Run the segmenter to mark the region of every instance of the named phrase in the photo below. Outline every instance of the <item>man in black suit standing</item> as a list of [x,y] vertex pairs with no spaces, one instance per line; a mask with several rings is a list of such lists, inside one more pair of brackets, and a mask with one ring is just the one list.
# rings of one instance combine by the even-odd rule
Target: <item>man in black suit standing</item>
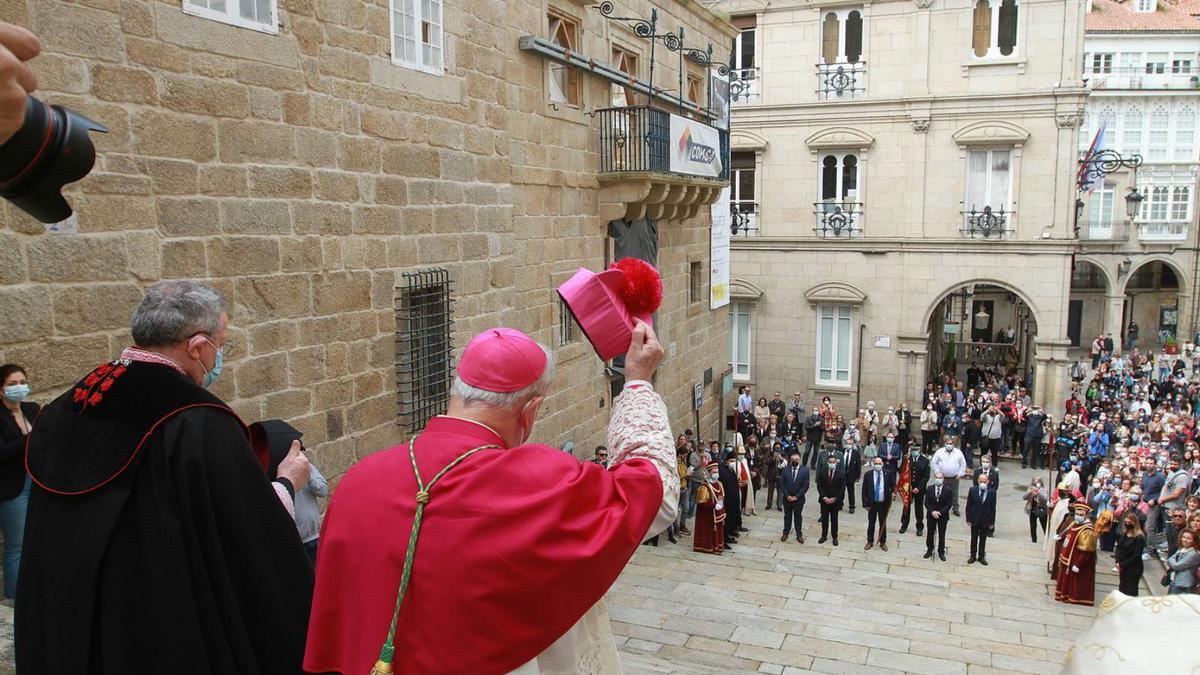
[[997,495],[988,485],[989,478],[987,474],[980,474],[978,485],[972,487],[969,492],[966,507],[966,521],[970,526],[971,536],[969,564],[979,561],[982,565],[987,565],[986,554],[986,539],[994,528],[997,499]]
[[855,510],[855,484],[862,476],[862,456],[861,451],[855,442],[851,442],[846,446],[843,461],[845,480],[846,498],[849,502],[849,513],[853,514]]
[[841,509],[845,492],[846,482],[844,473],[839,467],[836,458],[831,455],[827,459],[826,466],[817,470],[816,481],[820,504],[822,534],[818,543],[824,543],[831,531],[834,546],[838,546],[838,513]]
[[889,432],[886,437],[885,441],[879,445],[878,452],[878,456],[884,460],[886,470],[894,476],[898,474],[904,458],[904,449],[895,439],[894,433]]
[[797,542],[804,544],[802,525],[802,512],[805,502],[805,497],[810,481],[809,470],[807,466],[802,466],[800,452],[793,452],[790,457],[788,466],[784,467],[780,475],[782,501],[784,508],[784,523],[781,541],[787,541],[794,520]]
[[984,457],[981,462],[981,466],[974,470],[972,481],[974,486],[979,484],[981,475],[987,473],[989,480],[988,487],[993,492],[997,492],[999,485],[999,477],[998,470],[991,462],[990,457]]
[[934,537],[936,532],[938,541],[937,546],[938,557],[942,561],[946,561],[945,550],[945,536],[948,519],[953,503],[953,496],[950,488],[943,485],[944,477],[940,471],[934,473],[933,483],[926,487],[924,503],[927,514],[926,552],[923,557],[927,559],[932,557],[934,550]]
[[[732,550],[732,544],[736,543],[739,533],[747,531],[742,525],[742,506],[740,500],[740,489],[734,470],[730,465],[729,457],[726,461],[720,462],[718,470],[718,479],[724,489],[724,504],[726,516],[725,527],[725,549]],[[731,459],[736,461],[736,454]]]
[[910,487],[911,493],[909,504],[904,507],[901,517],[899,533],[903,534],[907,531],[912,511],[915,510],[916,532],[918,537],[923,536],[925,521],[925,501],[926,487],[930,481],[930,460],[922,454],[919,445],[914,444],[910,448],[910,456],[908,461],[910,465]]
[[804,430],[806,441],[806,446],[802,462],[817,470],[818,454],[821,449],[821,440],[824,435],[824,419],[815,407],[804,422]]
[[883,458],[877,456],[873,460],[873,470],[867,474],[862,485],[862,504],[868,513],[868,525],[864,550],[870,550],[873,546],[876,524],[878,521],[879,531],[878,543],[883,551],[887,551],[886,538],[886,520],[894,491],[896,477],[894,472],[885,470]]

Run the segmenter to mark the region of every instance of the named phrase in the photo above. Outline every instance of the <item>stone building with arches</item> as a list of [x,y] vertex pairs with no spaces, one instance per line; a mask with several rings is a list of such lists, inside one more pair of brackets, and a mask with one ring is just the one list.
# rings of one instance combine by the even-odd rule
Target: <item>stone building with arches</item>
[[735,44],[735,68],[750,85],[734,103],[731,128],[733,208],[749,215],[733,238],[730,361],[736,384],[749,384],[758,392],[801,392],[810,402],[829,395],[840,409],[905,402],[914,407],[928,377],[949,368],[962,376],[972,360],[991,361],[1019,370],[1033,385],[1034,400],[1058,411],[1067,387],[1069,301],[1076,240],[1073,204],[1078,128],[1088,91],[1080,76],[1085,9],[1084,0],[1049,3],[996,0],[777,1],[728,0],[719,4],[742,32]]

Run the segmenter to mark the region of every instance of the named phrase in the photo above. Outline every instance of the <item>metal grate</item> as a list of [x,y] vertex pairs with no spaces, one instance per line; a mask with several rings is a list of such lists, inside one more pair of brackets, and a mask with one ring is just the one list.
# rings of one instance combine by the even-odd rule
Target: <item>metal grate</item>
[[397,389],[399,400],[399,423],[409,435],[423,429],[431,417],[445,412],[450,395],[452,368],[452,319],[451,282],[445,269],[431,269],[403,274],[403,285],[399,287],[396,300],[397,326]]
[[816,91],[820,100],[846,100],[860,97],[865,90],[865,61],[850,63],[817,64],[818,86]]

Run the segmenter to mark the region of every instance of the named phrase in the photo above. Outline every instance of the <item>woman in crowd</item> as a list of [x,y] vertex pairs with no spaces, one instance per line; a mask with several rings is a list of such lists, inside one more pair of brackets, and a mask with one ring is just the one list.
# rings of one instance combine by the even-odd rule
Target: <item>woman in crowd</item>
[[1168,594],[1193,594],[1197,579],[1196,571],[1200,564],[1200,552],[1195,551],[1196,537],[1195,532],[1189,529],[1184,529],[1179,534],[1179,546],[1175,553],[1167,557],[1166,564],[1169,570],[1170,581],[1168,590]]
[[12,604],[16,597],[25,521],[31,485],[24,463],[25,441],[40,410],[38,404],[26,400],[31,392],[25,370],[19,365],[7,364],[0,367],[0,384],[5,414],[0,415],[0,529],[4,541],[3,564],[3,588],[6,604]]
[[756,421],[764,425],[769,422],[770,412],[767,399],[764,397],[760,397],[757,404],[753,410],[753,414]]
[[1144,570],[1143,562],[1141,555],[1145,548],[1145,536],[1141,528],[1138,518],[1133,514],[1129,512],[1121,522],[1123,533],[1115,547],[1115,555],[1119,577],[1119,589],[1123,594],[1136,597],[1139,593],[1139,584]]

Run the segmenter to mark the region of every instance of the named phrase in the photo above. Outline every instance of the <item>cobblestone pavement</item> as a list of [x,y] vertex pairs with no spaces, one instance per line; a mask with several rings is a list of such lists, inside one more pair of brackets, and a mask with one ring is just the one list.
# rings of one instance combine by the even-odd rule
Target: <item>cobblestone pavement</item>
[[[1053,585],[1045,571],[1042,544],[1031,544],[1022,495],[1034,472],[1004,465],[1001,474],[996,536],[987,543],[989,566],[968,565],[969,530],[960,517],[950,520],[947,535],[947,562],[923,559],[925,538],[916,538],[914,525],[905,535],[898,535],[900,504],[897,500],[889,517],[888,551],[864,551],[866,512],[841,513],[839,547],[816,543],[820,533],[815,487],[810,488],[804,511],[805,544],[780,541],[783,513],[764,509],[765,492],[759,491],[758,515],[745,518],[751,531],[743,535],[734,552],[718,556],[692,552],[690,536],[673,546],[663,536],[658,549],[643,545],[606,598],[626,673],[793,673],[809,671],[863,675],[891,673],[1058,673],[1070,642],[1093,621],[1094,608],[1065,605],[1053,601]],[[1100,554],[1096,597],[1104,597],[1117,583],[1110,554]],[[962,481],[963,508],[970,481]]]

